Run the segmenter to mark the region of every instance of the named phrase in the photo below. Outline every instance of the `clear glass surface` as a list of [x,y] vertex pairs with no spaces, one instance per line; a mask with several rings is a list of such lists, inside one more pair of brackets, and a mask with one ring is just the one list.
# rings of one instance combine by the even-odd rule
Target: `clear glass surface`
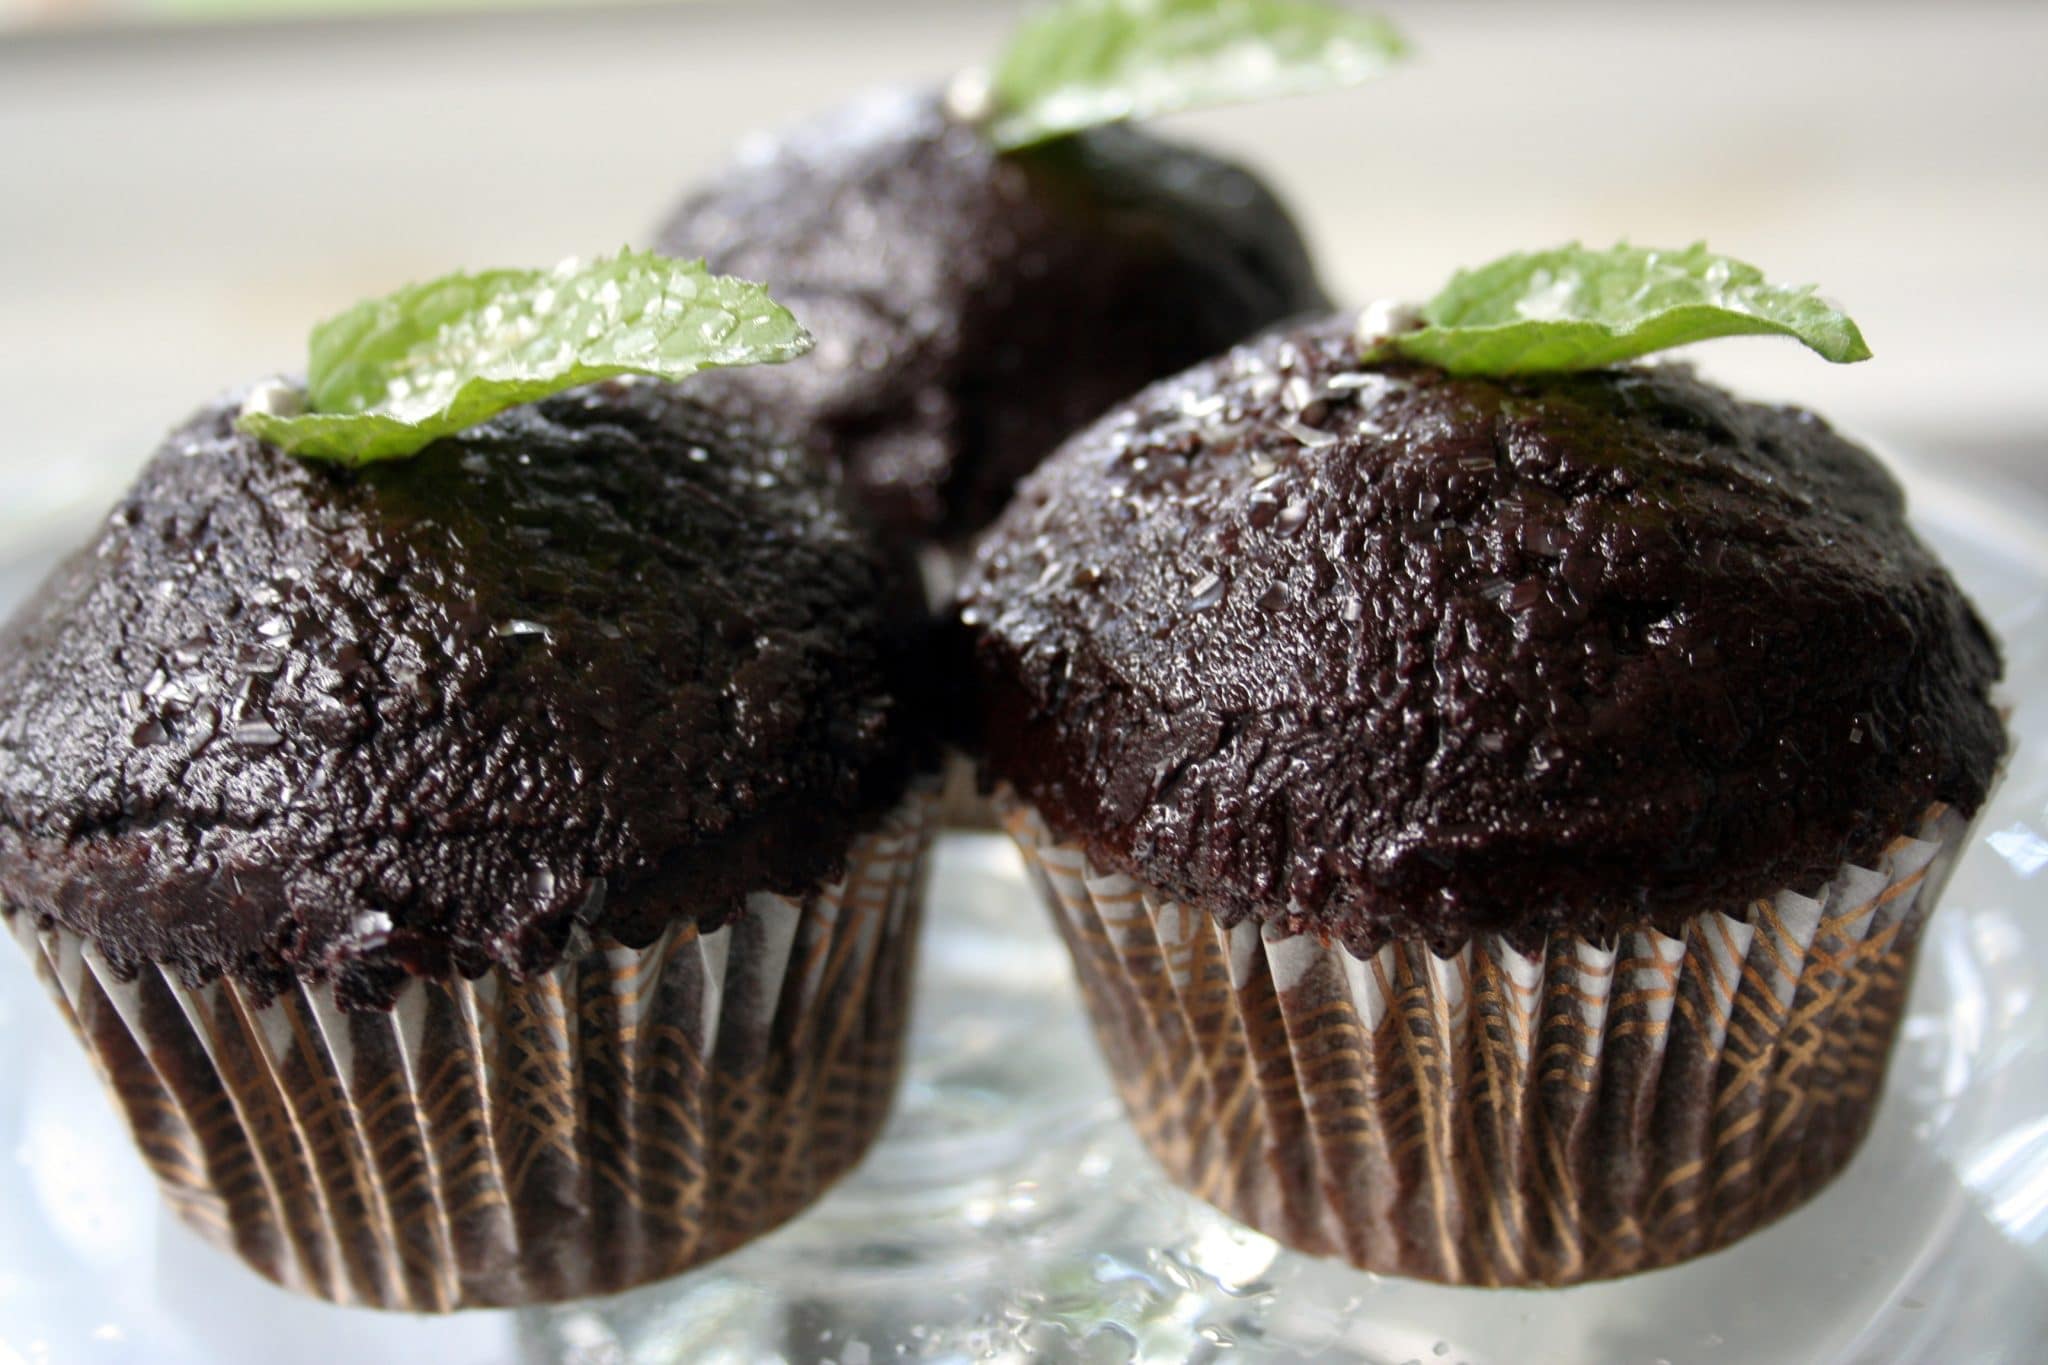
[[[1691,1264],[1614,1283],[1557,1291],[1457,1290],[1375,1277],[1287,1252],[1169,1187],[1122,1123],[1072,989],[1063,952],[1005,845],[991,835],[948,835],[938,851],[907,1081],[886,1137],[861,1168],[805,1217],[710,1268],[614,1299],[543,1310],[422,1319],[335,1309],[277,1291],[167,1217],[85,1062],[16,951],[0,953],[0,1363],[434,1360],[440,1365],[653,1365],[657,1362],[1120,1361],[1651,1362],[2041,1361],[2048,1336],[2048,785],[2048,543],[2039,514],[1925,478],[1912,481],[1919,521],[2005,639],[2018,751],[1932,926],[1876,1131],[1849,1170],[1806,1209],[1728,1250]],[[0,563],[0,595],[22,591],[37,567]]]

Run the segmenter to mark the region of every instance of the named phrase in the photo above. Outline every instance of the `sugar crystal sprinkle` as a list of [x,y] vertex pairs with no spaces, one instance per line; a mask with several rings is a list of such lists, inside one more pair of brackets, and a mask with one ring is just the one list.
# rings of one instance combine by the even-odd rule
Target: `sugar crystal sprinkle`
[[1330,433],[1309,426],[1291,417],[1282,417],[1276,422],[1277,426],[1305,446],[1313,449],[1326,447],[1335,444],[1338,438]]

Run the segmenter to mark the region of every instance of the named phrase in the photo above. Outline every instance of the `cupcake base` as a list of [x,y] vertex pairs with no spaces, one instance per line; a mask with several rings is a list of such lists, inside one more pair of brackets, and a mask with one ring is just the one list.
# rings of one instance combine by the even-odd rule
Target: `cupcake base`
[[262,1004],[230,980],[192,988],[157,970],[123,980],[79,937],[14,913],[7,918],[98,1066],[172,1208],[188,1223],[281,1285],[339,1303],[418,1311],[523,1305],[618,1291],[691,1268],[762,1234],[801,1210],[858,1160],[879,1130],[895,1091],[928,840],[927,795],[918,794],[852,848],[844,878],[800,900],[757,894],[740,920],[712,934],[677,926],[643,950],[601,942],[533,980],[411,981],[390,1011],[339,1012],[326,986],[305,986]]
[[1069,946],[1102,1050],[1140,1136],[1176,1183],[1286,1245],[1376,1271],[1458,1285],[1567,1285],[1665,1266],[1725,1246],[1804,1202],[1846,1165],[1869,1126],[1905,1001],[1920,930],[1967,836],[1967,821],[1937,806],[1868,869],[1846,865],[1814,899],[1783,891],[1735,915],[1702,913],[1674,938],[1643,925],[1608,945],[1565,938],[1530,956],[1491,936],[1441,959],[1417,943],[1392,943],[1367,960],[1308,935],[1268,937],[1253,921],[1223,929],[1209,914],[1162,899],[1128,877],[1095,869],[1080,846],[1055,840],[1035,811],[1008,795],[1003,815]]

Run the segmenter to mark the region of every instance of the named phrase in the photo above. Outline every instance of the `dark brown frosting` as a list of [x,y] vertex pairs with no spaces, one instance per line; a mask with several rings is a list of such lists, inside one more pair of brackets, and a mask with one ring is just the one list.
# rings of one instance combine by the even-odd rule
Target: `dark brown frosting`
[[1478,930],[1504,930],[1527,942],[1558,926],[1599,934],[1643,915],[1668,928],[1704,906],[1731,909],[1782,886],[1810,889],[1845,859],[1868,859],[1936,800],[1975,810],[2005,747],[1989,693],[2001,666],[1988,630],[1905,521],[1902,493],[1871,456],[1807,412],[1743,403],[1671,366],[1516,381],[1457,379],[1414,367],[1361,372],[1347,317],[1255,343],[1152,388],[1076,437],[1034,475],[983,540],[959,601],[981,684],[986,764],[1101,862],[1231,921],[1254,913],[1368,949],[1390,937],[1423,937],[1446,949]]
[[64,563],[0,633],[0,903],[91,937],[119,969],[155,962],[197,982],[227,973],[263,991],[333,975],[347,1005],[384,1004],[408,975],[542,970],[557,962],[576,927],[643,944],[679,917],[723,923],[753,891],[802,892],[836,869],[852,838],[901,796],[913,753],[902,675],[917,626],[910,579],[881,555],[812,459],[658,385],[610,383],[516,410],[409,459],[355,469],[297,460],[232,430],[233,402],[208,408],[171,436],[89,545]]
[[1102,128],[1018,154],[998,155],[979,132],[948,115],[936,95],[886,91],[762,144],[677,207],[657,236],[662,251],[708,258],[714,269],[764,281],[819,337],[818,351],[795,364],[706,375],[698,392],[723,396],[823,446],[887,527],[908,534],[950,540],[980,527],[1002,506],[1016,480],[1073,431],[1137,389],[1286,318],[1327,308],[1296,226],[1260,181],[1234,165],[1125,127]]

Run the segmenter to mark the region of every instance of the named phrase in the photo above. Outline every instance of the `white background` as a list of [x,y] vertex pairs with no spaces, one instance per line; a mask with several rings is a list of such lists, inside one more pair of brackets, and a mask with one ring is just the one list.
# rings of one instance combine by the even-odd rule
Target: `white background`
[[[457,266],[539,264],[641,242],[667,203],[747,130],[808,112],[875,81],[927,79],[994,52],[1014,7],[911,0],[876,5],[812,0],[230,28],[21,34],[0,48],[0,490],[57,534],[102,505],[163,430],[216,390],[301,362],[306,325],[368,293]],[[1262,166],[1308,222],[1334,288],[1348,298],[1426,295],[1455,265],[1574,237],[1678,244],[1700,236],[1787,279],[1818,282],[1861,319],[1879,358],[1838,371],[1781,342],[1739,340],[1703,349],[1702,366],[1760,395],[1796,399],[1921,460],[1993,462],[2048,487],[2041,454],[2048,417],[2048,6],[1963,4],[1391,4],[1422,56],[1377,87],[1173,120],[1171,130],[1237,151]]]

